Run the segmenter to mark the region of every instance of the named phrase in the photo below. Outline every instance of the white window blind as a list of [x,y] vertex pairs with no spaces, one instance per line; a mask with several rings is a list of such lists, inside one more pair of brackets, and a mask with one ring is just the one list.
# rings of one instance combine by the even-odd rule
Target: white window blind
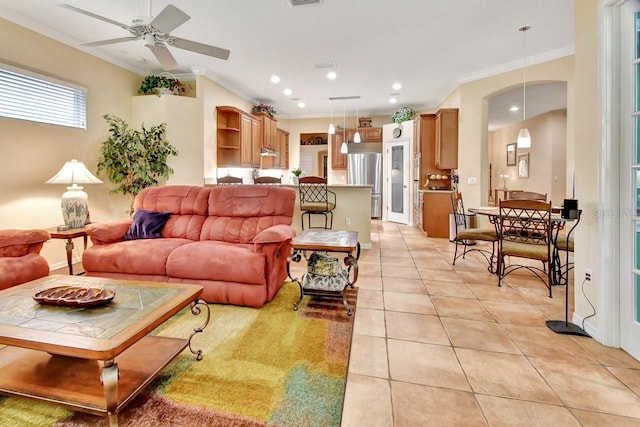
[[86,89],[79,86],[57,80],[53,78],[13,67],[0,63],[0,117],[25,120],[77,128],[86,129]]

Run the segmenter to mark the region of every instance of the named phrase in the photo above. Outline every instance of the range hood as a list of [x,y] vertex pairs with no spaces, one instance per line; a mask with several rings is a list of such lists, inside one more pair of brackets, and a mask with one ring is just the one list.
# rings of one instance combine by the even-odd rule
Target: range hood
[[265,157],[279,157],[280,155],[280,153],[270,148],[264,147],[261,148],[260,156]]

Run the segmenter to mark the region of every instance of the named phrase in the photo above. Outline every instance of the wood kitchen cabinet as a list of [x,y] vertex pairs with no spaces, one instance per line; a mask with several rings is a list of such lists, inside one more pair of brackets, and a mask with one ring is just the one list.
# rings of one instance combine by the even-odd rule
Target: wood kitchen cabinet
[[217,165],[220,167],[256,167],[260,166],[260,156],[259,121],[253,116],[241,110],[231,106],[216,106],[217,132]]
[[217,132],[216,130],[217,142],[217,165],[224,167],[241,165],[241,154],[242,144],[241,137],[243,112],[235,107],[225,106],[217,106],[216,110]]
[[451,191],[425,191],[423,194],[423,230],[426,232],[428,237],[432,237],[449,238],[449,215],[452,211],[451,198]]
[[288,162],[289,140],[289,132],[279,128],[277,130],[277,139],[278,143],[277,146],[277,150],[280,155],[274,158],[274,168],[288,169]]
[[331,142],[331,165],[333,170],[340,169],[346,169],[347,165],[347,154],[341,153],[341,146],[344,139],[344,136],[342,132],[337,132],[333,135],[329,135]]
[[277,120],[271,117],[265,113],[254,113],[253,115],[255,116],[260,124],[261,133],[260,138],[260,146],[272,150],[277,151],[276,145],[277,143]]
[[458,109],[441,109],[436,113],[435,120],[435,164],[438,169],[456,169],[458,157]]
[[[358,128],[359,134],[360,132],[361,142],[382,142],[382,127],[376,127],[374,128]],[[347,139],[348,143],[353,143],[354,136],[357,129],[346,129],[347,135]]]

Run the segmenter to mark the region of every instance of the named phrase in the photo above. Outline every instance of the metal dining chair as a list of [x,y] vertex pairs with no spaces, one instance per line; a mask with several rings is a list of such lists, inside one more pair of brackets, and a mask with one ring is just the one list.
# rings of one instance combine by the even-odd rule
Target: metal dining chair
[[[549,291],[549,297],[552,297],[552,278],[551,274],[552,258],[551,248],[553,235],[551,219],[551,203],[532,200],[508,200],[499,202],[499,225],[498,277],[498,286],[502,286],[502,280],[508,275],[521,269],[529,270],[544,283],[546,278],[546,285]],[[529,264],[512,264],[513,258],[523,258],[542,262],[542,268]],[[505,257],[509,257],[509,266],[505,262]]]
[[[497,263],[495,250],[498,237],[495,227],[487,228],[469,228],[468,217],[465,211],[461,192],[451,192],[452,212],[454,216],[456,234],[454,238],[455,246],[454,258],[452,264],[455,265],[457,259],[461,257],[465,259],[467,253],[474,251],[479,252],[487,261],[489,265],[488,270],[493,274],[496,270],[494,266]],[[469,248],[470,243],[477,241],[491,242],[492,247],[490,252],[483,248],[475,247]],[[458,255],[458,248],[461,244],[463,247],[462,253]]]

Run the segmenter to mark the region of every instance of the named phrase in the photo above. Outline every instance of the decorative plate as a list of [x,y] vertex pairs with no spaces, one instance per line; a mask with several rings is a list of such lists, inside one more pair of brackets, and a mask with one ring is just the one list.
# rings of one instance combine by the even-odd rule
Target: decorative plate
[[115,290],[111,289],[89,288],[66,286],[59,286],[37,292],[33,297],[34,300],[41,304],[55,305],[77,307],[94,307],[107,304],[115,297]]

